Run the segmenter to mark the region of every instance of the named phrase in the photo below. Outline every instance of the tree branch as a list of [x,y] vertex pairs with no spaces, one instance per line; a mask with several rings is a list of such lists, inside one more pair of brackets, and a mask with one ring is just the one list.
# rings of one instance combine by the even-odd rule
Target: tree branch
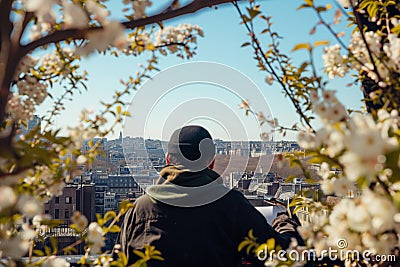
[[249,25],[248,22],[243,19],[243,14],[236,2],[232,2],[241,18],[244,25],[252,39],[252,45],[257,57],[261,57],[269,69],[269,71],[275,78],[281,86],[287,96],[288,96],[300,117],[311,130],[315,132],[309,120],[302,110],[299,104],[295,98],[290,92],[290,89],[286,87],[282,80],[277,73],[272,65],[268,60],[264,51],[261,46],[259,41],[254,32]]
[[[181,16],[187,14],[193,13],[201,9],[215,5],[219,5],[225,3],[231,2],[234,0],[195,0],[189,4],[180,8],[163,13],[161,13],[148,17],[140,19],[123,22],[121,23],[125,28],[130,29],[136,28],[141,26],[145,26],[151,24],[161,21],[170,19]],[[58,42],[69,39],[84,39],[86,34],[90,32],[102,29],[102,27],[92,27],[94,28],[80,29],[69,29],[57,31],[32,42],[22,47],[25,54],[37,48],[51,43]]]

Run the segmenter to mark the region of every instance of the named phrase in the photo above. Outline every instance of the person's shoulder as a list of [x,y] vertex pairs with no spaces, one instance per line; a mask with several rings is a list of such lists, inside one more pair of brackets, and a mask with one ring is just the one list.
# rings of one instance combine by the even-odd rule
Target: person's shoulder
[[243,194],[237,190],[235,189],[231,189],[225,196],[228,201],[233,201],[246,202],[247,200]]
[[134,203],[136,209],[137,208],[141,208],[154,205],[155,201],[149,196],[146,194],[145,194],[136,199]]

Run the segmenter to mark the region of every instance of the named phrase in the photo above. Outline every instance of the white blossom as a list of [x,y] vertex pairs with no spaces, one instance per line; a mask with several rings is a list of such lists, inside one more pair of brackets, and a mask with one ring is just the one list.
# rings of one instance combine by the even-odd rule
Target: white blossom
[[22,194],[19,198],[17,203],[17,207],[21,213],[25,215],[30,218],[34,217],[36,215],[41,214],[43,209],[42,204],[42,203],[33,196],[26,194]]
[[71,218],[72,222],[76,225],[77,225],[77,227],[83,231],[87,226],[88,225],[88,221],[85,215],[82,214],[78,211],[77,210]]
[[319,101],[319,97],[318,92],[317,90],[312,90],[310,93],[310,99],[312,103],[317,102]]
[[66,259],[54,256],[49,256],[51,257],[46,258],[44,262],[41,265],[41,267],[69,267],[70,265],[71,264],[67,262]]
[[[350,0],[338,0],[338,1],[343,7],[347,8],[351,7]],[[358,0],[352,0],[353,5],[356,6],[358,4]]]
[[338,122],[346,118],[347,116],[347,112],[345,108],[341,103],[337,101],[332,101],[334,102],[321,102],[313,106],[313,111],[319,116],[320,120],[326,124],[329,124]]
[[65,182],[61,181],[62,182],[57,182],[52,184],[47,187],[47,192],[50,197],[57,196],[61,196],[63,194],[63,190],[65,186]]
[[324,50],[324,54],[322,57],[324,61],[324,66],[329,78],[332,79],[336,77],[344,77],[347,72],[348,72],[347,61],[347,56],[342,56],[340,53],[340,49],[341,51],[340,45],[336,44],[327,48]]
[[315,149],[317,148],[319,144],[317,143],[315,134],[310,132],[306,132],[300,131],[297,138],[297,142],[302,148],[307,149]]
[[35,77],[30,76],[26,76],[24,80],[21,80],[17,82],[17,86],[19,90],[19,94],[28,96],[30,100],[34,101],[35,105],[40,105],[44,101],[48,94],[47,91],[47,84],[44,84],[38,81],[39,80]]
[[342,197],[347,197],[349,194],[349,192],[353,192],[355,191],[355,187],[353,182],[345,178],[341,178],[339,179],[335,179],[333,183],[333,187],[335,195]]
[[[170,26],[165,27],[159,30],[155,33],[155,37],[154,46],[160,46],[173,43],[177,44],[182,43],[186,41],[193,43],[195,43],[197,40],[195,33],[202,37],[203,35],[203,30],[197,25],[193,25],[185,23],[186,24],[181,24],[176,27]],[[175,53],[179,50],[177,45],[168,45],[166,48],[170,53]],[[160,52],[164,51],[165,53],[165,48],[161,48],[160,48]],[[190,37],[190,39],[186,38]]]
[[241,104],[239,105],[239,109],[243,109],[248,110],[250,109],[250,105],[248,100],[246,99],[247,100],[242,100]]
[[334,193],[335,192],[334,183],[336,179],[337,178],[331,178],[333,179],[329,179],[323,180],[320,182],[320,185],[322,190],[325,195],[330,195]]
[[35,215],[32,220],[32,226],[37,229],[39,234],[43,234],[47,231],[49,230],[49,226],[48,226],[45,224],[43,224],[43,221],[47,221],[51,220],[51,216],[48,214],[38,214],[40,215]]
[[82,29],[88,27],[89,19],[86,13],[80,5],[76,3],[65,1],[63,1],[64,13],[63,12],[64,20],[64,25],[63,23],[64,28],[75,28]]
[[393,233],[386,233],[379,236],[375,236],[367,232],[362,235],[362,241],[363,245],[367,247],[370,252],[376,255],[388,255],[392,253],[393,252],[393,248],[397,245],[397,238],[395,234]]
[[364,177],[368,179],[368,180],[372,180],[374,176],[378,162],[376,157],[366,158],[362,157],[362,156],[352,152],[346,152],[341,156],[339,157],[339,161],[344,167],[344,172],[346,177],[352,181],[356,182],[358,178]]
[[109,11],[103,6],[97,3],[96,1],[92,0],[88,0],[86,4],[86,6],[88,10],[93,16],[94,19],[98,21],[103,25],[105,25],[109,23],[108,17],[109,15]]
[[76,163],[79,164],[85,164],[87,162],[87,158],[83,155],[79,155],[76,160]]
[[372,225],[372,229],[373,233],[382,233],[385,231],[392,230],[394,227],[394,217],[397,211],[397,210],[393,203],[388,199],[384,196],[381,196],[369,190],[364,190],[361,200],[368,208],[368,210],[372,217],[371,223]]
[[53,7],[57,2],[57,0],[22,0],[23,6],[28,12],[33,12],[37,15],[38,19],[43,21],[50,22],[55,22],[56,17],[56,13],[54,12]]
[[324,139],[326,140],[327,148],[328,153],[330,157],[334,157],[338,155],[343,151],[344,147],[345,136],[340,132],[338,131],[333,130],[329,135],[328,139]]
[[124,49],[127,45],[125,34],[125,29],[119,22],[113,21],[103,26],[103,30],[92,31],[87,35],[88,43],[82,47],[79,48],[75,51],[83,56],[87,56],[91,53],[96,50],[101,51],[105,51],[108,47],[112,45],[119,49]]
[[400,37],[395,36],[394,34],[390,34],[388,37],[388,39],[389,43],[385,43],[383,46],[383,51],[385,52],[392,64],[396,66],[397,70],[399,70],[400,68]]
[[0,212],[4,209],[5,209],[12,206],[16,203],[17,199],[17,197],[14,191],[11,187],[7,186],[0,186]]
[[274,81],[274,77],[271,75],[270,75],[266,77],[265,80],[267,84],[272,85]]
[[100,252],[102,247],[105,245],[104,239],[103,236],[103,231],[101,227],[98,223],[94,222],[91,222],[88,228],[88,240],[91,244],[90,249],[91,247],[90,253],[92,254],[96,254]]
[[324,180],[328,179],[331,173],[331,170],[329,164],[325,162],[323,162],[322,164],[321,162],[320,168],[318,172],[318,173]]
[[35,105],[33,101],[29,98],[23,99],[21,97],[18,93],[13,93],[12,97],[8,100],[7,107],[7,112],[9,112],[14,120],[25,119],[29,119],[33,117],[35,110]]
[[135,19],[139,19],[145,17],[146,14],[145,13],[146,8],[152,5],[152,2],[149,0],[134,0],[132,1],[132,5],[134,12],[134,17]]
[[30,242],[27,240],[22,239],[20,235],[19,235],[7,238],[0,238],[0,256],[3,258],[9,257],[18,259],[22,257],[27,253],[29,248]]
[[351,229],[360,233],[366,232],[366,231],[370,230],[371,226],[371,217],[368,211],[368,209],[366,205],[364,203],[354,206],[352,210],[349,210],[348,219],[348,224]]
[[44,55],[41,59],[41,64],[45,70],[44,71],[45,74],[47,75],[56,74],[61,71],[62,67],[63,69],[63,65],[58,56],[57,55],[53,53],[51,53]]
[[15,72],[15,74],[14,79],[16,80],[22,75],[20,74],[25,74],[29,72],[38,62],[38,59],[36,59],[29,55],[25,55],[20,61]]

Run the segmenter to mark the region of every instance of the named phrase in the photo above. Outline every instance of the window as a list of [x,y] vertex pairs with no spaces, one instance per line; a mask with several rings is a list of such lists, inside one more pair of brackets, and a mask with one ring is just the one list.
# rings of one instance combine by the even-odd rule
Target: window
[[55,209],[55,213],[54,218],[56,219],[60,219],[60,210],[59,209]]
[[59,197],[55,197],[55,203],[57,203],[58,205],[59,201]]
[[45,210],[45,214],[49,214],[49,210]]
[[65,199],[65,203],[67,204],[71,204],[72,202],[72,197],[68,196],[66,196]]
[[65,210],[64,217],[66,219],[70,219],[70,217],[69,210]]

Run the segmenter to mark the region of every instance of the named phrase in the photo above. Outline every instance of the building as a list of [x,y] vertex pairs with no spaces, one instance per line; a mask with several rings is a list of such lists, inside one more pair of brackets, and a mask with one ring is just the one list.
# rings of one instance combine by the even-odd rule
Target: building
[[127,198],[127,194],[130,193],[140,194],[141,190],[138,184],[132,175],[109,175],[108,178],[108,189],[107,187],[108,192],[110,192],[114,193],[122,199],[123,199]]
[[105,194],[108,190],[108,175],[106,172],[100,171],[96,171],[91,173],[91,182],[94,183],[95,187],[95,213],[103,216],[105,214],[104,209],[104,200]]
[[63,194],[60,196],[52,198],[49,202],[45,203],[44,208],[45,214],[49,214],[53,219],[58,219],[63,221],[63,225],[68,226],[70,223],[70,219],[76,209],[76,186],[72,185],[66,185],[63,190]]
[[111,192],[106,192],[104,196],[104,213],[106,213],[109,211],[113,211],[117,212],[118,210],[118,200],[116,194],[117,193]]
[[80,185],[77,185],[76,192],[76,210],[81,212],[82,214],[86,216],[89,222],[97,221],[96,220],[96,216],[95,209],[93,208],[95,205],[95,185],[93,184],[84,184]]

